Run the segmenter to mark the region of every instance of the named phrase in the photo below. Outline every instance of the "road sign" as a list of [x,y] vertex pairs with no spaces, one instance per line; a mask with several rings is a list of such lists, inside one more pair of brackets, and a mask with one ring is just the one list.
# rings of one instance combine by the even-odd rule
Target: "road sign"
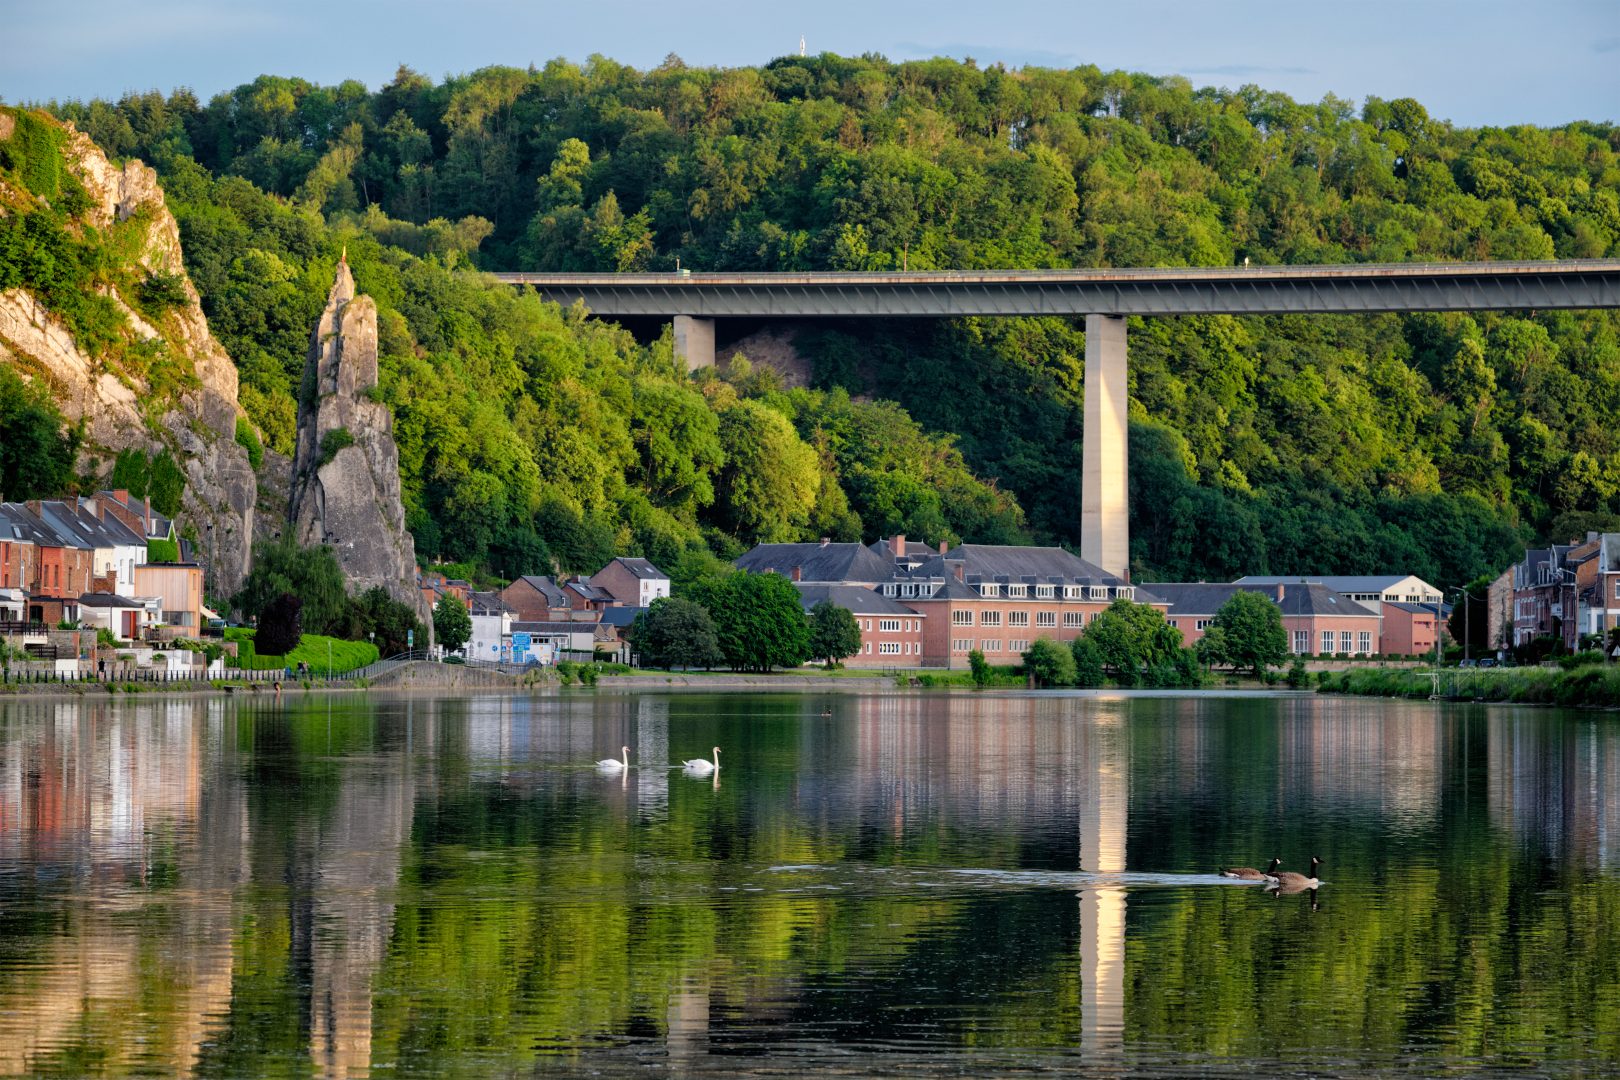
[[514,632],[512,635],[512,645],[515,650],[528,650],[531,646],[532,642],[530,633],[526,632]]
[[414,649],[414,629],[408,629],[407,636],[407,641],[408,649]]

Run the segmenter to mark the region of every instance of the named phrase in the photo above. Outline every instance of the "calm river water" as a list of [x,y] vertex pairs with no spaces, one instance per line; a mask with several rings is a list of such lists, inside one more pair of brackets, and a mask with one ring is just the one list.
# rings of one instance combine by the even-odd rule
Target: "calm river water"
[[[1462,1074],[1496,1070],[1577,1076],[1612,1073],[1620,1059],[1620,720],[1611,715],[1342,699],[939,694],[634,694],[602,691],[541,698],[287,697],[287,701],[161,698],[0,701],[0,1073],[222,1075],[756,1074],[1091,1073]],[[1273,854],[1298,871],[1323,858],[1319,890],[1280,896],[1212,876],[1222,864],[1263,865]],[[723,748],[717,781],[661,766]],[[626,744],[642,768],[603,777],[590,764]]]

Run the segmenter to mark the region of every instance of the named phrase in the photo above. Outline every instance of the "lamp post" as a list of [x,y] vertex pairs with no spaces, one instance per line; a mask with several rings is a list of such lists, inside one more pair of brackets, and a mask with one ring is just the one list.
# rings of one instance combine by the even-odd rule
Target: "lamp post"
[[1471,624],[1469,615],[1470,609],[1470,600],[1475,599],[1463,586],[1454,586],[1452,590],[1462,595],[1465,601],[1464,628],[1464,660],[1470,659]]

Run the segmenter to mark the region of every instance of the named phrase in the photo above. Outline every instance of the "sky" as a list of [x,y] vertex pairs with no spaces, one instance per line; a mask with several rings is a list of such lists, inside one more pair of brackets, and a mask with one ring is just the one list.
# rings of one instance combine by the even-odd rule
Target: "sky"
[[354,77],[375,90],[403,63],[435,79],[492,65],[528,66],[559,57],[581,62],[596,53],[644,69],[674,53],[691,65],[755,65],[798,51],[801,35],[809,52],[878,53],[896,61],[941,55],[1016,66],[1075,66],[1186,75],[1197,87],[1255,84],[1311,103],[1330,93],[1359,104],[1368,96],[1416,98],[1435,116],[1468,126],[1620,120],[1620,0],[1108,0],[755,0],[743,3],[700,0],[554,2],[546,0],[0,0],[0,99],[9,102],[120,96],[123,92],[188,87],[205,99],[266,73],[331,83]]

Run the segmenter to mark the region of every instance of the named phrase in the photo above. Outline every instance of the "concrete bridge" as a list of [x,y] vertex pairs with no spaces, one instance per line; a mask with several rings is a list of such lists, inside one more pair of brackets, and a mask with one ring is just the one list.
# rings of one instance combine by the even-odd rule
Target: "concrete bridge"
[[580,301],[597,316],[667,317],[673,321],[676,350],[692,371],[715,362],[715,318],[791,319],[879,317],[1046,316],[1086,317],[1086,338],[1081,557],[1123,578],[1129,569],[1125,316],[1324,314],[1432,311],[1587,309],[1620,307],[1620,260],[1565,261],[1325,266],[871,273],[821,273],[495,274],[504,283],[532,287],[547,299],[566,306]]

